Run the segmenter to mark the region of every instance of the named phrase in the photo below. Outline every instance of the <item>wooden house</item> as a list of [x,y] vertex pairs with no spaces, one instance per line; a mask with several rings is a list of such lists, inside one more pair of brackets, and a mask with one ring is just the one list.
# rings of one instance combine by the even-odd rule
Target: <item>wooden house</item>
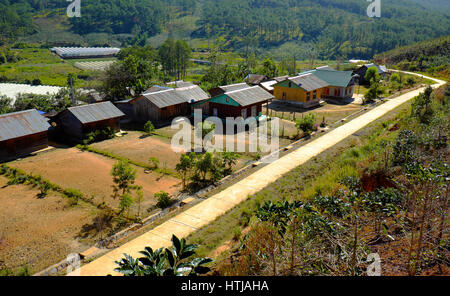
[[230,84],[232,85],[221,86],[208,90],[209,94],[210,92],[211,97],[215,97],[226,93],[227,92],[248,88],[249,86],[247,83],[243,82],[244,83]]
[[308,108],[319,104],[325,89],[328,85],[328,83],[310,73],[294,77],[290,77],[274,85],[274,97],[278,100],[289,103],[297,104],[303,107]]
[[[206,109],[208,113],[203,115],[208,116],[214,116],[222,119],[243,117],[242,118],[246,119],[250,117],[260,117],[262,110],[262,106],[270,100],[273,99],[273,95],[258,86],[248,87],[229,91],[214,97],[196,105],[196,108],[202,108],[204,112]],[[208,107],[204,108],[207,103]]]
[[81,141],[90,133],[97,130],[102,130],[109,127],[115,131],[120,131],[120,118],[126,114],[122,112],[110,102],[104,102],[86,105],[71,107],[59,113],[54,120],[59,131],[76,141]]
[[0,157],[4,159],[28,154],[35,151],[48,147],[48,129],[51,127],[46,118],[40,115],[37,110],[32,109],[30,110],[17,112],[0,115]]
[[245,77],[245,81],[249,84],[253,86],[258,85],[259,85],[263,82],[269,80],[269,78],[268,77],[264,75],[253,74],[249,74]]
[[361,85],[368,85],[370,82],[365,79],[365,76],[368,69],[374,67],[376,68],[378,73],[382,78],[383,79],[388,79],[390,74],[387,69],[386,66],[382,65],[378,65],[373,63],[368,63],[370,64],[366,64],[355,70],[353,72],[354,75],[358,75],[358,84]]
[[135,121],[142,122],[151,121],[155,124],[163,124],[178,116],[187,116],[191,114],[191,105],[209,98],[208,94],[202,90],[198,85],[189,85],[188,86],[176,88],[167,88],[143,93],[142,95],[130,101],[133,107],[133,117]]

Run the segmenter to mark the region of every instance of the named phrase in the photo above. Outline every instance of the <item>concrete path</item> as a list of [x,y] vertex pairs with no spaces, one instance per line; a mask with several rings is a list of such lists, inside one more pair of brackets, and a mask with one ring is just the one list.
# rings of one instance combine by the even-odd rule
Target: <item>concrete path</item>
[[[115,249],[90,263],[82,266],[78,273],[83,276],[91,276],[118,275],[114,270],[117,266],[113,261],[119,261],[125,252],[134,257],[139,257],[139,251],[143,250],[146,246],[150,246],[154,249],[171,245],[170,239],[173,233],[180,238],[185,237],[211,222],[246,199],[251,195],[258,192],[287,173],[328,149],[377,119],[416,96],[425,89],[421,88],[417,90],[404,94],[383,104],[351,121],[327,133],[274,162],[264,167],[246,178],[211,197],[131,241]],[[446,82],[433,79],[437,82],[436,87]],[[69,275],[78,275],[76,271]]]

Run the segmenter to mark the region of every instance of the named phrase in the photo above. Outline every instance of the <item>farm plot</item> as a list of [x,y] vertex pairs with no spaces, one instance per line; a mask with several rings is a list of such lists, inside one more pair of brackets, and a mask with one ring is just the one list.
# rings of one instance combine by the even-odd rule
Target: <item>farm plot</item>
[[[270,103],[268,112],[270,116],[274,116],[286,119],[287,120],[294,121],[296,119],[311,113],[315,114],[316,118],[316,123],[320,124],[324,119],[327,124],[332,124],[346,117],[363,109],[364,107],[360,105],[354,104],[341,105],[329,104],[325,104],[321,106],[315,108],[309,109],[302,109],[302,108],[290,105],[286,105],[275,102],[271,104]],[[266,115],[266,108],[264,108],[264,112]]]
[[127,135],[109,140],[89,145],[92,147],[99,150],[108,152],[118,156],[124,157],[137,162],[145,164],[150,164],[149,159],[150,157],[154,157],[158,159],[161,167],[165,167],[171,170],[175,170],[175,166],[180,161],[181,152],[174,152],[171,147],[171,143],[170,139],[152,136],[149,137],[139,132],[130,131]]
[[75,62],[74,65],[77,68],[84,70],[101,71],[105,70],[115,62],[113,61],[90,61],[88,62]]
[[8,180],[4,177],[0,177],[0,231],[0,269],[8,269],[12,271],[25,265],[33,272],[41,270],[64,259],[68,254],[81,251],[89,247],[75,240],[84,224],[92,222],[96,209],[86,205],[68,206],[67,200],[62,196],[52,193],[42,199],[37,198],[38,190],[26,185],[16,185],[6,186]]
[[[73,188],[79,190],[88,197],[92,197],[95,204],[99,204],[103,202],[117,209],[120,201],[112,198],[112,188],[113,182],[110,173],[113,166],[116,161],[91,152],[83,152],[75,148],[59,149],[40,154],[39,155],[12,162],[10,165],[29,173],[37,174],[65,188]],[[137,171],[136,185],[143,186],[144,200],[140,206],[144,209],[154,205],[156,203],[153,194],[162,190],[175,195],[181,187],[181,181],[170,176],[153,173],[146,174],[143,168],[135,167]],[[135,203],[134,207],[138,207]]]

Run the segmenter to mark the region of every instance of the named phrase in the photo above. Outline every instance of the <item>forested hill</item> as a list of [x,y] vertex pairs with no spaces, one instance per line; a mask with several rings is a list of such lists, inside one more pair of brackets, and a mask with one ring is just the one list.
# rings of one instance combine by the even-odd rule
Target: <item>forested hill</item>
[[[252,48],[260,52],[268,51],[273,52],[280,48],[288,54],[290,48],[294,52],[304,45],[314,48],[320,59],[347,57],[370,58],[375,54],[405,45],[450,34],[450,10],[446,0],[419,1],[415,0],[398,0],[382,1],[381,19],[371,19],[366,14],[367,7],[370,3],[364,0],[81,0],[81,18],[69,18],[67,30],[81,36],[94,33],[106,33],[110,35],[130,34],[140,36],[167,36],[167,31],[188,40],[221,40],[224,47],[230,50],[246,50]],[[0,0],[0,42],[15,42],[18,36],[25,36],[38,32],[39,28],[32,24],[32,17],[53,17],[58,14],[62,17],[69,2],[61,0]]]

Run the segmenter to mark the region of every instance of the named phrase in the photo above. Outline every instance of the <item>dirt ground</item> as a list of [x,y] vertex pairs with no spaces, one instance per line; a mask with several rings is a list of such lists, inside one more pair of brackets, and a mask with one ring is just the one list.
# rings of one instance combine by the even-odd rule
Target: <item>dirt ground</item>
[[[342,105],[332,104],[328,103],[318,107],[310,109],[305,109],[292,105],[282,104],[274,102],[269,105],[269,113],[272,116],[284,117],[282,118],[293,121],[298,118],[305,116],[310,113],[314,113],[316,116],[316,123],[319,124],[325,119],[326,124],[332,124],[362,109],[363,106],[356,104],[350,104]],[[266,115],[266,109],[264,106],[263,110]]]
[[95,210],[85,205],[80,205],[69,207],[64,197],[52,193],[42,199],[37,198],[38,190],[26,185],[20,185],[4,186],[8,183],[6,178],[0,176],[0,270],[6,268],[14,270],[25,265],[33,272],[41,270],[64,259],[68,254],[82,251],[89,246],[80,243],[75,239],[84,224],[92,221]]
[[91,146],[100,150],[109,152],[119,156],[125,157],[132,160],[147,164],[150,164],[149,159],[151,157],[156,157],[160,162],[160,168],[165,166],[168,168],[174,170],[176,165],[180,159],[181,153],[174,152],[171,148],[171,144],[169,139],[158,138],[153,136],[149,137],[144,136],[142,133],[136,132],[129,132],[125,136],[93,144]]
[[[11,167],[16,167],[29,173],[38,174],[48,180],[65,188],[73,188],[80,191],[89,197],[93,197],[94,203],[97,204],[104,202],[113,207],[118,207],[120,201],[111,197],[113,191],[112,188],[113,182],[110,173],[112,167],[116,161],[91,152],[83,152],[75,148],[57,149],[10,163]],[[148,208],[156,203],[153,196],[154,193],[163,190],[171,194],[175,195],[181,187],[181,181],[173,177],[156,173],[152,173],[146,174],[143,168],[136,167],[137,173],[136,185],[142,186],[144,193],[144,200],[141,204],[142,209]]]

